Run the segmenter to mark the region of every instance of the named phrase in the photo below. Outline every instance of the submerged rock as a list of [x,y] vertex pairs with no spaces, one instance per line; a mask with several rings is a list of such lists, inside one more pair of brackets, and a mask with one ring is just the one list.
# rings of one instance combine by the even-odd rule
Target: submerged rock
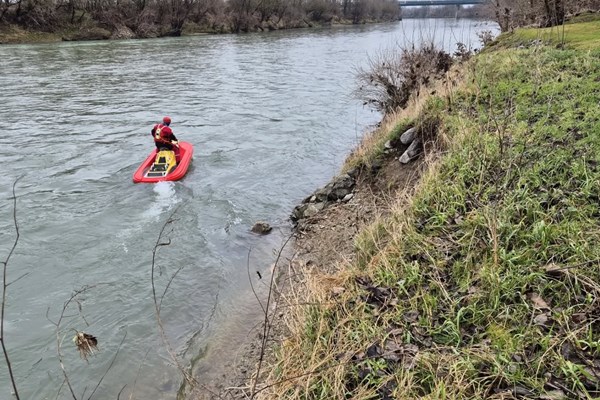
[[267,234],[271,232],[272,228],[267,222],[261,221],[257,221],[254,225],[251,230],[252,232],[260,234]]

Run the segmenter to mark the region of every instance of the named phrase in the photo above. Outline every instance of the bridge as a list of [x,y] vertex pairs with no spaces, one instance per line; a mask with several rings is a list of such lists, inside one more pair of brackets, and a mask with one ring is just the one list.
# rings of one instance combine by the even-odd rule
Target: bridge
[[456,5],[458,6],[463,5],[471,5],[482,4],[486,2],[486,0],[399,0],[400,7],[423,6],[433,6]]

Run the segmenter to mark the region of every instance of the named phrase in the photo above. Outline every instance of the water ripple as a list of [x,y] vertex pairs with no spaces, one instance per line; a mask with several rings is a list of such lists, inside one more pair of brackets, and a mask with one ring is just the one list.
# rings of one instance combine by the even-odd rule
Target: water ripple
[[[105,377],[104,398],[116,398],[121,387],[138,379],[136,398],[175,399],[180,376],[165,358],[164,349],[158,345],[150,276],[154,259],[159,294],[168,289],[161,312],[169,339],[187,363],[199,354],[196,370],[205,382],[219,375],[235,355],[230,342],[240,343],[260,313],[248,281],[248,268],[267,273],[284,234],[277,232],[262,238],[249,232],[255,220],[285,221],[294,205],[337,172],[346,155],[378,117],[350,97],[354,84],[354,69],[387,44],[419,39],[411,32],[435,28],[436,39],[449,48],[457,41],[476,41],[476,30],[491,29],[466,21],[404,21],[400,23],[242,35],[202,36],[148,40],[0,46],[2,101],[0,116],[7,134],[0,136],[0,159],[4,160],[0,186],[0,255],[7,252],[14,240],[12,182],[21,175],[17,190],[20,242],[10,265],[10,274],[29,273],[27,277],[11,285],[6,323],[17,374],[37,383],[23,388],[22,397],[36,399],[54,398],[63,378],[56,360],[55,333],[45,314],[56,319],[66,299],[83,285],[96,285],[81,300],[84,322],[74,308],[67,328],[85,329],[100,338],[103,350],[87,367],[78,370],[77,392],[97,381],[127,331],[127,338],[111,373]],[[171,115],[176,136],[195,145],[194,161],[184,180],[153,185],[132,184],[132,173],[153,148],[150,129],[164,115]],[[64,359],[70,369],[83,364],[70,347]],[[164,226],[162,241],[169,244],[152,251]]]

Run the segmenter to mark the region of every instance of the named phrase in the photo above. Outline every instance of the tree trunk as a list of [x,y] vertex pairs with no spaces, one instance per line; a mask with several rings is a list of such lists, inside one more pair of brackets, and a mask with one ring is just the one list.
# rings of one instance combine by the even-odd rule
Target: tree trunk
[[544,0],[545,19],[543,22],[543,27],[549,27],[553,26],[560,25],[564,22],[564,17],[565,11],[564,4],[563,0]]

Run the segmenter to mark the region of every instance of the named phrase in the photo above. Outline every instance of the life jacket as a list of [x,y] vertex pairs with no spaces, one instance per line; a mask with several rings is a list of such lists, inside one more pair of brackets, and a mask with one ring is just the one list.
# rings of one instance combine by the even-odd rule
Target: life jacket
[[166,136],[171,133],[172,133],[171,129],[166,125],[161,124],[157,124],[155,128],[154,134],[154,138],[155,142],[158,142],[169,141]]

